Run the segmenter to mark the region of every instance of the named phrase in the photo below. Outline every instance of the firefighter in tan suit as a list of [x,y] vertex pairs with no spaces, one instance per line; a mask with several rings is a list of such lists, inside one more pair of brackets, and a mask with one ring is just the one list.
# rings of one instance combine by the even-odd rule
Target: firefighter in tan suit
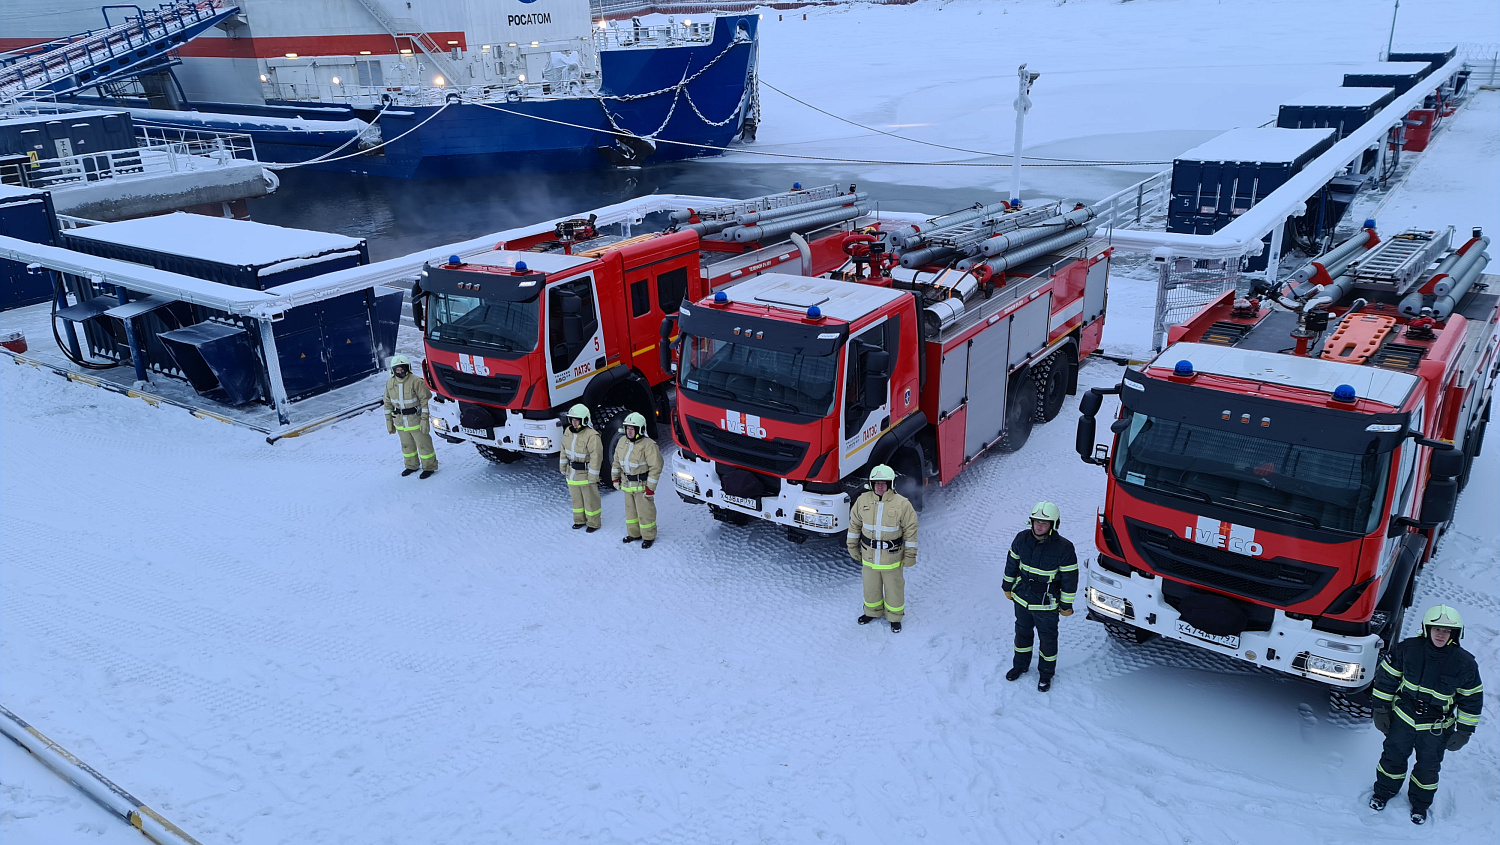
[[905,582],[903,569],[916,563],[918,522],[914,508],[906,498],[893,490],[895,473],[889,466],[879,465],[870,470],[870,490],[861,494],[852,507],[846,545],[851,556],[862,565],[864,604],[857,623],[864,625],[882,616],[889,620],[893,634],[901,632],[905,606]]
[[401,476],[408,476],[421,470],[420,479],[429,478],[438,467],[433,440],[430,434],[429,403],[432,393],[424,380],[412,372],[409,359],[403,355],[395,355],[391,360],[391,376],[386,383],[383,401],[386,417],[388,433],[399,434],[405,466]]
[[599,435],[590,425],[590,411],[584,404],[575,404],[567,413],[567,425],[562,436],[562,448],[560,454],[560,470],[566,479],[572,503],[574,529],[587,527],[587,532],[591,533],[600,529],[602,509],[598,487],[603,459],[603,445]]
[[645,434],[646,420],[641,413],[631,413],[624,420],[624,438],[618,442],[613,458],[611,475],[615,486],[624,494],[627,535],[622,540],[626,543],[642,540],[642,549],[650,549],[657,535],[654,496],[663,467],[663,459],[655,442]]

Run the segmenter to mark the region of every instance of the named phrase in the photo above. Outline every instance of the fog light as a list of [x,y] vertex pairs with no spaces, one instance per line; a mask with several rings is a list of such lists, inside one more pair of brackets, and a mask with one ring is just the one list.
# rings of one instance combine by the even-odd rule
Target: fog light
[[1351,680],[1358,675],[1360,667],[1358,663],[1350,663],[1324,657],[1308,654],[1305,661],[1306,670],[1313,674],[1340,680]]
[[449,431],[449,425],[447,420],[441,417],[431,417],[433,425],[436,429],[443,431]]
[[810,526],[830,529],[835,527],[836,519],[835,514],[821,513],[815,508],[805,505],[797,507],[793,521]]
[[1100,611],[1123,618],[1133,618],[1133,611],[1127,600],[1100,592],[1091,586],[1087,589],[1086,594],[1089,605]]
[[686,472],[679,471],[674,474],[674,480],[677,487],[696,495],[699,493],[699,486],[694,476]]
[[552,445],[550,438],[542,436],[523,435],[521,438],[523,447],[529,449],[547,451],[551,449]]

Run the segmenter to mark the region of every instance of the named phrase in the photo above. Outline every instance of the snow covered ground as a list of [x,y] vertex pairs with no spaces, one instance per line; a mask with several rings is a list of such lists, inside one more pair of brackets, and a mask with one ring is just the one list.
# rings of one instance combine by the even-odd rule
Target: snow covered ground
[[[1500,824],[1500,737],[1491,712],[1473,743],[1447,760],[1432,825],[1415,829],[1400,812],[1363,810],[1380,741],[1373,729],[1330,714],[1320,689],[1167,642],[1124,648],[1079,615],[1063,621],[1059,679],[1051,694],[1002,680],[1010,654],[1010,613],[999,593],[1004,547],[1038,497],[1061,505],[1064,529],[1088,558],[1104,477],[1073,456],[1072,409],[1037,431],[1022,453],[991,458],[927,499],[920,564],[911,571],[906,633],[856,626],[860,575],[839,547],[789,544],[768,527],[724,528],[700,509],[663,497],[660,544],[648,552],[622,545],[619,496],[606,495],[604,532],[570,532],[568,504],[550,461],[493,467],[468,448],[438,444],[442,470],[430,481],[398,478],[399,450],[374,414],[281,443],[13,366],[0,371],[0,701],[206,843],[1141,842],[1492,842]],[[858,21],[896,34],[943,15],[1030,15],[1049,29],[995,42],[1027,47],[1104,26],[1123,26],[1112,61],[1130,55],[1150,80],[1185,86],[1184,125],[1209,126],[1220,99],[1289,95],[1322,79],[1272,92],[1216,85],[1212,64],[1277,63],[1327,45],[1357,44],[1366,60],[1385,25],[1342,3],[1209,4],[1151,0],[1073,3],[979,3],[808,12],[845,18],[855,33],[828,50],[862,45],[895,102],[921,82],[956,87],[969,67],[911,49],[860,31]],[[1500,225],[1500,93],[1485,93],[1462,115],[1382,211],[1382,227]],[[1416,601],[1459,606],[1484,674],[1500,679],[1500,449],[1484,454]],[[0,838],[9,843],[114,842],[110,820],[10,747],[0,759]],[[1111,344],[1137,344],[1150,315],[1139,288],[1111,287]],[[1340,27],[1264,40],[1276,16],[1338,20]],[[857,142],[808,125],[806,137],[761,138],[853,153]],[[931,114],[933,137],[962,146],[974,143],[955,113]],[[1403,24],[1429,11],[1478,10],[1478,3],[1404,2]],[[1121,368],[1094,360],[1081,371],[1082,387],[1116,383]],[[1186,75],[1144,69],[1165,63],[1164,42],[1199,66]],[[1100,133],[1137,125],[1107,109],[1080,124]],[[843,89],[809,54],[798,80]],[[995,58],[1003,113],[1014,60]],[[1105,71],[1109,58],[1085,51],[1074,65]],[[974,22],[942,27],[970,39]]]

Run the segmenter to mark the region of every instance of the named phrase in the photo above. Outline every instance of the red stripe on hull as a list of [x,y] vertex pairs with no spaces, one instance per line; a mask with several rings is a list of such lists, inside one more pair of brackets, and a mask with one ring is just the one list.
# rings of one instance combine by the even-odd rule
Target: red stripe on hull
[[[251,59],[281,58],[290,53],[303,57],[334,56],[355,56],[367,51],[374,55],[394,55],[405,49],[421,52],[410,37],[399,37],[382,34],[363,35],[236,38],[198,38],[179,48],[178,53],[184,57]],[[468,49],[464,32],[434,32],[427,35],[445,52],[455,46]],[[41,42],[31,38],[0,38],[0,52],[19,50]]]

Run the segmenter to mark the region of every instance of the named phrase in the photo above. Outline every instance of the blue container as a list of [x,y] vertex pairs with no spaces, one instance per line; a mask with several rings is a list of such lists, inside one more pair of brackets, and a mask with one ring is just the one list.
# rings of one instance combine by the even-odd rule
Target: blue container
[[[56,219],[49,192],[0,184],[0,235],[34,243],[55,246],[57,241]],[[0,259],[0,310],[4,310],[47,301],[53,297],[53,273],[30,273],[24,263]]]

